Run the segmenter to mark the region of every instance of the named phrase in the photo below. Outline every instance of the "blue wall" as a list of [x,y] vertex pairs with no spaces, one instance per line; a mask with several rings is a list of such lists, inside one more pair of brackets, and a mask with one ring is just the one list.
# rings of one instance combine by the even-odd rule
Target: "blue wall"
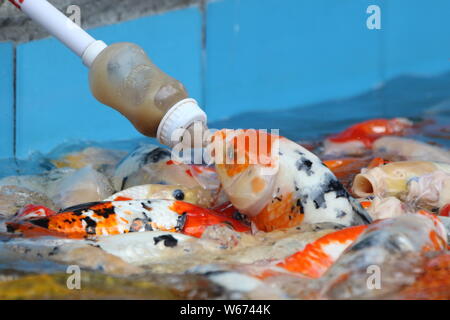
[[[130,41],[140,44],[161,68],[185,83],[192,96],[200,101],[212,122],[249,111],[283,110],[328,100],[348,97],[373,89],[388,80],[403,74],[435,75],[450,70],[450,25],[447,16],[450,11],[450,0],[398,0],[393,1],[381,0],[220,0],[209,3],[205,12],[195,7],[90,30],[94,36],[107,42]],[[98,103],[90,94],[87,79],[88,72],[77,58],[53,38],[19,45],[17,51],[17,157],[27,157],[32,150],[47,152],[65,140],[76,139],[103,141],[140,137],[127,120],[113,110]],[[11,50],[10,45],[1,45],[0,50],[2,81],[7,83],[1,86],[0,117],[0,157],[10,156],[12,148],[12,120],[11,81],[11,64],[3,65]],[[366,25],[367,7],[374,4],[381,7],[381,30],[369,30]],[[202,45],[202,23],[206,23],[206,41]]]
[[13,85],[14,81],[13,72],[14,65],[13,64],[14,59],[13,54],[13,45],[10,43],[0,43],[0,158],[13,157],[14,139],[13,135],[14,131],[14,115],[13,92],[14,94]]

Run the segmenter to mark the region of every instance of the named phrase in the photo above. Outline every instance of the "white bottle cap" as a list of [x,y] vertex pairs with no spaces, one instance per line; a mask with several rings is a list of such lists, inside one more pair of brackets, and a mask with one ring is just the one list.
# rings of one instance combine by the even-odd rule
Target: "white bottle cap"
[[91,67],[93,63],[96,58],[107,46],[103,41],[99,40],[97,40],[89,45],[82,55],[82,58],[83,64],[89,68]]
[[172,148],[172,147],[180,141],[178,139],[172,140],[172,134],[178,129],[185,129],[195,122],[199,121],[206,124],[207,120],[206,114],[198,105],[197,101],[191,98],[187,98],[180,101],[171,108],[170,108],[161,121],[157,131],[157,138],[160,143]]

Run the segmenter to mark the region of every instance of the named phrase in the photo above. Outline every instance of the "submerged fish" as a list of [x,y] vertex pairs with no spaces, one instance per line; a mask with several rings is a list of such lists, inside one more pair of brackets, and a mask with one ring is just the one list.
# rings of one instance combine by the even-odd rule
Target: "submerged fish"
[[346,226],[363,224],[371,221],[369,216],[349,194],[333,174],[321,161],[318,157],[301,146],[283,137],[268,134],[260,131],[248,130],[223,130],[215,133],[212,144],[216,163],[216,169],[223,187],[231,202],[239,211],[248,216],[256,225],[258,229],[265,231],[291,227],[304,223],[335,222]]
[[[417,214],[407,214],[391,219],[381,220],[370,225],[346,251],[341,256],[322,278],[323,283],[322,296],[335,299],[352,298],[363,298],[380,296],[396,290],[414,280],[415,275],[408,275],[414,267],[409,264],[421,258],[425,252],[446,250],[447,246],[447,235],[444,227],[437,217],[424,211]],[[374,271],[380,270],[382,276],[378,279],[380,283],[379,290],[373,290],[368,283]],[[410,263],[408,259],[412,259]]]
[[109,180],[106,176],[89,166],[88,166],[71,173],[73,174],[68,174],[60,180],[52,185],[50,192],[52,200],[54,201],[58,208],[64,208],[69,207],[83,203],[100,201],[109,196],[114,192]]
[[175,161],[171,159],[171,151],[154,145],[145,145],[138,148],[132,152],[119,163],[114,174],[113,183],[116,190],[120,191],[134,186],[148,184],[158,184],[181,185],[188,188],[201,186],[208,189],[217,189],[220,183],[217,178],[214,168],[198,165],[191,165]]
[[412,126],[412,122],[404,118],[396,118],[392,119],[372,119],[356,124],[337,134],[332,135],[325,140],[324,145],[324,155],[360,155],[372,148],[374,141],[383,136],[392,135],[404,135]]
[[382,197],[406,195],[408,188],[408,182],[419,177],[439,171],[446,173],[450,173],[450,164],[419,161],[402,161],[400,162],[394,162],[368,170],[364,170],[355,177],[353,185],[353,192],[358,196],[362,198],[373,195]]
[[80,169],[90,165],[95,169],[102,171],[109,168],[113,168],[124,155],[123,151],[112,150],[94,147],[88,147],[80,151],[74,152],[69,153],[58,159],[50,161],[58,168],[69,167],[71,168]]
[[360,173],[362,168],[371,168],[386,164],[389,162],[379,157],[374,158],[368,157],[363,158],[346,158],[323,160],[324,164],[330,169],[343,184],[345,186],[349,188],[351,184],[355,175]]
[[383,137],[374,142],[372,149],[375,153],[385,158],[392,160],[423,161],[429,161],[450,163],[450,152],[442,148],[428,144],[423,142],[401,137]]
[[226,224],[240,232],[245,232],[251,230],[248,226],[238,221],[222,216],[211,210],[205,209],[182,201],[162,200],[132,200],[128,201],[120,201],[89,203],[65,209],[65,211],[52,216],[7,222],[8,232],[18,232],[30,237],[50,235],[62,237],[77,238],[96,238],[97,236],[114,235],[132,232],[138,232],[158,230],[163,231],[178,232],[197,237],[201,236],[203,232],[208,226],[216,224]]

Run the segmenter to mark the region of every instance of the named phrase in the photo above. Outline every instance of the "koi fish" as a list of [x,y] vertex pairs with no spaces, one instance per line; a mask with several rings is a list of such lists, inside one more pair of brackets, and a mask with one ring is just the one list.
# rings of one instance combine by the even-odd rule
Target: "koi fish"
[[142,185],[129,188],[119,192],[103,200],[106,201],[124,201],[146,199],[157,199],[176,200],[183,201],[207,208],[211,207],[217,201],[215,192],[205,189],[201,187],[189,188],[178,185],[167,185],[150,184],[146,185]]
[[436,171],[410,180],[407,185],[407,194],[405,197],[405,201],[414,204],[423,208],[437,212],[446,206],[450,201],[450,172]]
[[[401,281],[409,281],[407,275],[399,276],[400,272],[408,273],[413,269],[411,264],[429,251],[442,251],[447,249],[447,236],[444,227],[437,217],[426,212],[419,212],[415,214],[407,214],[391,219],[380,220],[370,225],[357,239],[338,259],[321,279],[323,285],[321,293],[323,298],[341,299],[374,297],[394,291],[407,284]],[[367,285],[368,274],[372,273],[373,266],[382,270],[383,274],[380,285],[381,290],[372,290]]]
[[190,165],[175,161],[171,159],[171,151],[154,145],[145,145],[138,148],[132,152],[119,163],[115,171],[113,180],[113,184],[116,190],[120,191],[134,186],[148,184],[158,184],[181,185],[189,188],[201,186],[206,187],[199,180],[199,176],[204,176],[204,180],[210,183],[213,182],[211,189],[217,189],[221,183],[217,180],[214,168],[197,165]]
[[439,171],[450,173],[450,165],[442,163],[438,163],[421,161],[403,161],[399,162],[395,162],[363,171],[354,178],[353,189],[354,194],[363,198],[372,195],[382,197],[406,195],[408,188],[408,182],[424,175]]
[[221,184],[213,167],[204,165],[195,165],[182,163],[171,159],[171,154],[170,150],[152,145],[145,145],[138,148],[122,160],[117,167],[113,179],[113,184],[116,190],[119,191],[136,186],[151,184],[174,185],[179,185],[185,188],[202,188],[212,193],[215,200],[210,206],[215,206],[228,201],[225,194],[221,188]]
[[94,169],[99,170],[114,168],[120,160],[122,158],[126,155],[126,152],[115,150],[106,149],[94,147],[89,147],[80,151],[74,152],[69,153],[58,159],[50,161],[58,168],[62,168],[67,167],[77,169],[81,169],[89,165],[91,165]]
[[367,229],[367,225],[360,225],[347,228],[328,234],[309,244],[302,250],[288,257],[278,264],[276,265],[292,272],[296,272],[312,278],[320,278],[337,259],[359,236],[363,232]]
[[432,161],[437,162],[450,163],[450,152],[442,148],[428,144],[423,142],[401,137],[395,137],[391,136],[389,137],[383,137],[375,141],[372,148],[373,152],[383,157],[391,160],[410,161]]
[[224,190],[234,207],[247,216],[254,222],[257,228],[264,231],[271,231],[276,229],[293,227],[303,223],[335,222],[346,226],[370,223],[370,217],[350,195],[329,169],[322,163],[318,157],[301,146],[283,137],[268,134],[263,132],[251,130],[220,130],[213,135],[211,145],[213,149],[217,173],[222,184]]
[[199,238],[208,226],[216,224],[225,224],[240,232],[245,232],[251,229],[248,226],[238,221],[224,217],[211,210],[205,209],[182,201],[162,200],[131,200],[129,201],[120,201],[89,203],[65,209],[64,211],[55,215],[24,220],[7,222],[7,231],[12,232],[18,232],[30,237],[49,235],[80,239],[85,238],[89,239],[107,235],[114,235],[132,232],[159,231],[179,232]]
[[109,179],[104,175],[96,170],[91,166],[87,166],[66,175],[56,183],[49,187],[51,197],[58,209],[70,207],[83,203],[100,201],[105,198],[113,194],[114,190],[110,183]]
[[412,126],[412,122],[404,118],[396,118],[392,119],[375,119],[369,120],[356,124],[337,134],[332,135],[327,138],[324,143],[324,155],[330,155],[334,154],[339,155],[345,154],[350,155],[359,155],[372,148],[374,141],[383,136],[392,135],[404,135]]
[[360,172],[362,168],[371,168],[386,164],[389,162],[379,157],[375,158],[347,158],[324,160],[323,162],[336,176],[346,187],[350,187],[351,183],[353,180],[354,176]]
[[450,254],[444,253],[426,260],[423,267],[423,272],[415,281],[412,285],[405,288],[399,292],[396,298],[411,300],[450,300]]
[[390,197],[382,198],[378,197],[374,197],[371,199],[363,199],[360,204],[365,208],[373,220],[377,220],[397,217],[410,211],[409,206],[397,198],[395,197]]

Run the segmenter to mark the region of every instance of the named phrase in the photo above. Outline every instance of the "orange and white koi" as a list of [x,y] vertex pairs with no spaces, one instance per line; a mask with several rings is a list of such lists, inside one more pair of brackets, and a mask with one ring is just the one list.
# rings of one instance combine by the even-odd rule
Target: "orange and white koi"
[[337,134],[332,135],[327,138],[324,143],[324,154],[327,155],[359,155],[372,148],[374,141],[383,136],[392,135],[404,135],[412,126],[412,122],[404,118],[395,118],[393,119],[375,119],[369,120],[356,124]]
[[302,250],[288,257],[282,262],[277,265],[289,271],[299,273],[312,278],[317,278],[321,277],[346,249],[367,229],[367,225],[349,227],[329,234],[328,234],[309,244]]
[[216,169],[225,192],[234,206],[241,212],[249,217],[261,231],[270,231],[276,229],[292,227],[304,223],[336,222],[345,226],[364,224],[371,221],[369,216],[349,194],[329,169],[322,163],[318,157],[301,146],[283,137],[268,134],[260,131],[248,130],[222,130],[215,133],[213,140],[214,154],[216,162]]
[[[373,297],[380,293],[386,293],[389,287],[389,283],[398,290],[399,276],[389,277],[389,272],[399,272],[399,262],[406,258],[421,257],[428,251],[444,251],[447,247],[447,235],[441,222],[433,215],[422,212],[418,214],[407,214],[394,218],[377,221],[369,226],[346,251],[342,254],[321,279],[323,285],[321,292],[322,298],[344,299]],[[367,285],[368,274],[373,272],[374,267],[383,272],[380,284],[385,291],[373,289]],[[404,285],[400,280],[400,286]],[[407,264],[406,268],[411,267]]]
[[408,183],[413,180],[419,177],[439,171],[446,173],[450,173],[450,166],[449,164],[420,161],[401,161],[399,162],[393,162],[367,170],[362,170],[362,172],[355,177],[353,185],[353,191],[355,195],[362,198],[373,195],[383,197],[405,195],[408,190]]
[[245,232],[251,230],[248,226],[239,221],[222,216],[211,210],[205,209],[182,201],[162,200],[131,200],[129,201],[120,201],[89,203],[69,208],[60,213],[50,216],[7,222],[7,228],[9,232],[18,232],[31,237],[47,235],[74,238],[94,238],[98,236],[123,234],[123,233],[159,230],[160,231],[179,232],[188,235],[199,237],[208,226],[216,224],[226,224],[240,232]]

